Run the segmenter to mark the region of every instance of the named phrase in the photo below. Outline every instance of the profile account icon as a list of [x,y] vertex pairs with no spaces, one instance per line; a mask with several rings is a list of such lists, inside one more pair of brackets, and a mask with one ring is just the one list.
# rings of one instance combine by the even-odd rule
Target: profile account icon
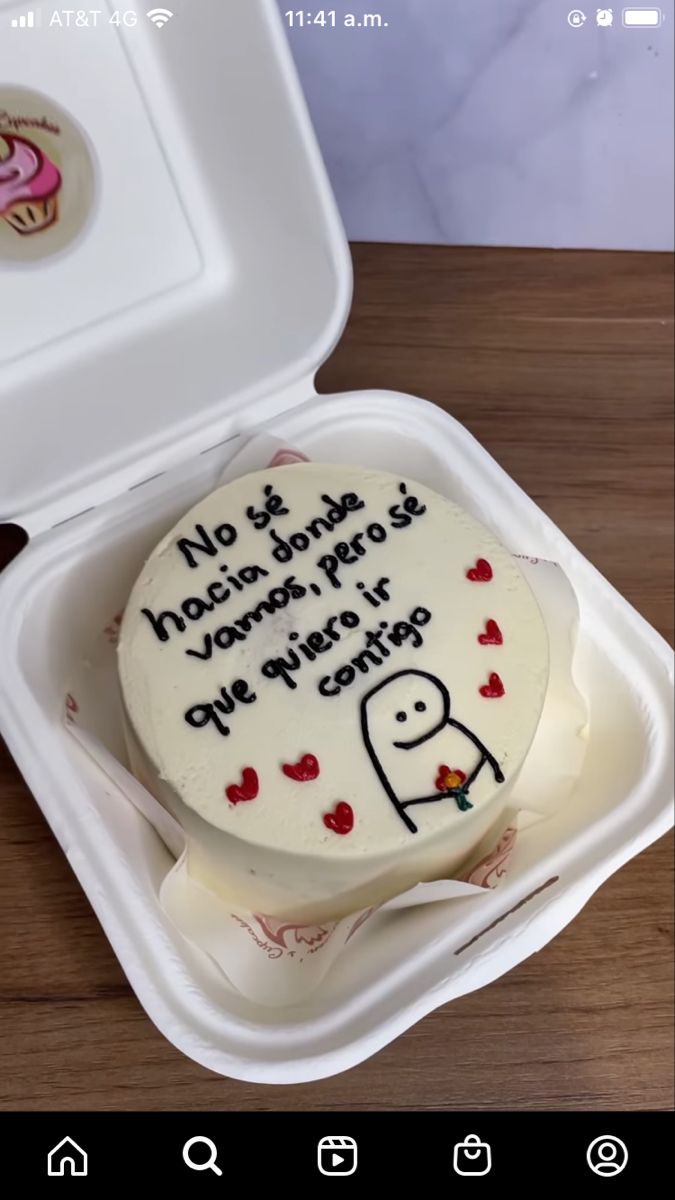
[[615,1135],[602,1135],[594,1139],[589,1146],[586,1154],[588,1166],[597,1176],[608,1178],[620,1174],[626,1166],[628,1161],[628,1150],[625,1143]]

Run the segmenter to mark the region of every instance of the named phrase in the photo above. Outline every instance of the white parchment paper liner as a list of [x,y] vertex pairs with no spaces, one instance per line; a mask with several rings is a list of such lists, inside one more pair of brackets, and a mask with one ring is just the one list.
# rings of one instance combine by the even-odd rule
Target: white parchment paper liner
[[[573,661],[578,625],[578,605],[572,588],[559,565],[545,560],[516,555],[542,610],[550,641],[550,680],[541,720],[529,754],[512,792],[511,805],[483,839],[456,878],[418,884],[377,909],[366,909],[338,921],[306,926],[233,907],[194,880],[188,873],[186,837],[177,822],[122,764],[108,746],[110,729],[122,730],[116,647],[121,614],[112,617],[70,681],[65,703],[65,723],[73,736],[134,806],[150,822],[176,860],[160,886],[159,902],[167,917],[191,944],[211,957],[235,989],[256,1003],[273,1006],[295,1004],[319,985],[334,962],[354,936],[367,937],[369,920],[376,911],[393,911],[429,903],[446,903],[450,912],[451,901],[473,897],[476,902],[504,881],[518,837],[525,829],[557,811],[570,794],[583,764],[587,739],[587,706],[573,679]],[[225,468],[219,484],[252,471],[304,460],[304,456],[266,434],[255,434]]]

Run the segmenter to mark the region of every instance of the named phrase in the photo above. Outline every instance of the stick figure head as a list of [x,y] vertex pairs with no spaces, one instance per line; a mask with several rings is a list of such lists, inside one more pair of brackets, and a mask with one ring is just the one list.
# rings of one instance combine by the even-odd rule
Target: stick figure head
[[441,730],[450,719],[450,697],[446,686],[436,677],[424,671],[411,669],[398,672],[388,677],[366,694],[361,703],[361,721],[365,739],[371,753],[393,747],[402,750],[412,749],[422,744]]

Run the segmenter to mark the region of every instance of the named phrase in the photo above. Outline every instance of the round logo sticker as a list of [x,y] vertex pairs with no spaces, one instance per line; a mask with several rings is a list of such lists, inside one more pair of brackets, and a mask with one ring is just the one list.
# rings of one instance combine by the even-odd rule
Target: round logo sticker
[[0,85],[0,262],[32,262],[57,253],[70,244],[82,230],[93,208],[95,189],[95,175],[92,155],[82,132],[73,120],[53,101],[33,90]]

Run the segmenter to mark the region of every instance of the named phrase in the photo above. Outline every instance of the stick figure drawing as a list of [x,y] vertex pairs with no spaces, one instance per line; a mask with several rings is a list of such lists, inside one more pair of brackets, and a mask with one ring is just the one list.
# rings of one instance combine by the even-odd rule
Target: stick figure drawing
[[[366,749],[377,776],[400,818],[411,833],[417,833],[417,827],[408,811],[414,806],[454,798],[460,811],[472,807],[468,800],[469,789],[485,765],[489,765],[498,784],[504,782],[505,777],[495,757],[472,731],[452,716],[449,690],[440,679],[424,670],[408,669],[389,675],[363,697],[360,708],[361,728]],[[397,767],[400,754],[404,752],[408,755],[441,735],[449,727],[463,735],[480,754],[477,763],[459,785],[424,795],[403,799],[397,784]]]

